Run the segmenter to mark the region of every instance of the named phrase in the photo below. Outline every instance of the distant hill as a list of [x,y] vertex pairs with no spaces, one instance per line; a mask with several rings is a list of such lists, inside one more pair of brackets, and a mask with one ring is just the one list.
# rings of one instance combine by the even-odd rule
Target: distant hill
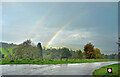
[[17,46],[16,44],[10,43],[0,42],[0,47],[7,48]]
[[5,58],[8,54],[12,55],[12,52],[15,47],[16,46],[18,45],[11,43],[0,42],[0,55],[2,50],[2,54],[6,55],[5,56]]

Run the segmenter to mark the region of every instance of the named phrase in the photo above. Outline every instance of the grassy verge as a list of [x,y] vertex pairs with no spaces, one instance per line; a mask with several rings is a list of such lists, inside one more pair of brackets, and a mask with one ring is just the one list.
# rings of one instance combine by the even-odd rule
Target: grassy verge
[[[120,66],[120,63],[116,64],[114,64],[103,67],[94,71],[93,73],[94,77],[104,77],[102,76],[107,77],[109,77],[107,76],[112,77],[120,77],[120,67],[117,66]],[[112,68],[112,73],[108,73],[107,71],[107,68]]]
[[3,55],[4,53],[5,57],[6,57],[8,53],[5,49],[6,48],[0,48],[0,52],[1,50]]
[[[71,63],[87,63],[96,62],[100,62],[113,61],[119,61],[117,60],[102,59],[69,59],[68,61],[64,60],[60,61],[62,60],[43,60],[43,61],[39,59],[31,60],[25,60],[21,59],[15,60],[10,60],[2,59],[2,64],[58,64]],[[12,61],[12,62],[11,63],[11,61]]]

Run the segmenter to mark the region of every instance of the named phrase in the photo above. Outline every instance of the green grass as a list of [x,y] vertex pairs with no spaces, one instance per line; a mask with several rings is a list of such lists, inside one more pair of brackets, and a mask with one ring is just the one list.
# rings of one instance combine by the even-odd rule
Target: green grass
[[5,49],[6,48],[0,48],[0,52],[1,50],[3,55],[4,54],[6,57],[8,53]]
[[69,59],[68,61],[64,60],[60,61],[62,60],[43,60],[43,61],[39,59],[31,60],[24,60],[22,59],[14,60],[14,62],[9,62],[12,60],[8,59],[10,60],[2,59],[2,64],[58,64],[71,63],[85,63],[98,62],[112,61],[118,61],[116,60],[101,59]]
[[4,53],[5,57],[8,55],[9,52],[12,56],[12,52],[15,47],[10,47],[8,48],[0,48],[0,52],[1,50],[3,55]]
[[7,48],[7,49],[12,56],[13,53],[12,52],[14,48],[15,47],[9,47],[11,48]]
[[[104,74],[104,76],[115,77],[120,77],[120,67],[117,66],[120,66],[120,63],[116,64],[114,64],[103,67],[94,71],[93,74],[95,77],[102,77]],[[112,73],[108,73],[107,70],[107,68],[112,68]]]

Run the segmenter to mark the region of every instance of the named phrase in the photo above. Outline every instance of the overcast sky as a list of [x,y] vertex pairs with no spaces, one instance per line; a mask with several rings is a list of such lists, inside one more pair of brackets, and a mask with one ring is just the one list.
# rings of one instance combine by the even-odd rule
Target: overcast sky
[[[74,49],[79,49],[83,50],[84,45],[90,42],[92,43],[104,53],[113,53],[117,52],[117,44],[114,42],[117,42],[118,38],[118,3],[108,2],[97,2],[99,3],[93,2],[45,2],[47,3],[41,2],[18,2],[20,3],[14,2],[4,2],[6,3],[2,3],[2,25],[3,23],[2,32],[2,41],[13,43],[17,43],[17,44],[21,43],[25,40],[30,39],[36,44],[40,42],[45,46],[46,44],[57,31],[67,22],[71,19],[73,20],[69,22],[69,24],[64,27],[61,31],[55,38],[50,45],[50,46],[57,47],[68,47]],[[74,19],[72,18],[75,17]]]

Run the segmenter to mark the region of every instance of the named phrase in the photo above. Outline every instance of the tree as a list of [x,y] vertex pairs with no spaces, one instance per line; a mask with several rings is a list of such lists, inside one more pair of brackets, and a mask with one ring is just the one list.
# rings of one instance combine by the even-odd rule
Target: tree
[[31,44],[31,40],[27,40],[22,43],[24,46],[30,46]]
[[78,50],[74,53],[73,58],[78,59],[82,59],[83,57],[82,51],[80,50]]
[[37,49],[38,48],[40,52],[40,56],[43,61],[43,59],[42,48],[41,43],[38,43],[37,45]]
[[15,58],[19,59],[26,58],[26,59],[29,58],[39,58],[41,56],[39,55],[40,53],[38,49],[38,48],[35,47],[31,45],[31,40],[26,40],[28,41],[25,41],[21,44],[14,48],[13,52],[15,56]]
[[94,53],[93,53],[95,58],[102,58],[102,53],[101,55],[100,49],[96,48],[94,49]]
[[69,49],[64,47],[64,48],[61,49],[61,57],[71,57],[72,55],[69,50]]
[[87,59],[91,59],[95,57],[93,53],[94,53],[94,45],[90,43],[89,43],[85,45],[84,48],[84,52]]

